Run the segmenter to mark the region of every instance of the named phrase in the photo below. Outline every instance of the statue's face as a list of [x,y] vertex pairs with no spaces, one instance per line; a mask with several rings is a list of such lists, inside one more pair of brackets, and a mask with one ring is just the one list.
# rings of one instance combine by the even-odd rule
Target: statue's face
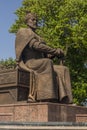
[[35,29],[37,28],[37,19],[35,17],[31,17],[27,20],[27,24],[30,28]]

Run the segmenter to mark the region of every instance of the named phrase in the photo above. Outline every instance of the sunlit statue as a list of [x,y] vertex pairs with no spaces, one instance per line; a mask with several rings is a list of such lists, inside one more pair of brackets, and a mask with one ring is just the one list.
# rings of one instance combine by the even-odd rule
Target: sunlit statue
[[71,84],[70,79],[69,70],[66,66],[60,65],[54,65],[52,59],[52,57],[56,57],[54,56],[60,57],[60,59],[64,57],[64,53],[63,52],[60,48],[56,49],[54,49],[46,45],[46,44],[42,39],[41,37],[37,35],[35,31],[37,27],[37,18],[35,14],[31,13],[27,13],[25,18],[25,22],[26,22],[28,28],[23,28],[19,29],[17,33],[15,42],[16,56],[16,60],[19,68],[25,70],[29,72],[30,74],[29,81],[30,79],[29,91],[28,102],[46,101],[50,101],[62,103],[72,103],[72,99]]

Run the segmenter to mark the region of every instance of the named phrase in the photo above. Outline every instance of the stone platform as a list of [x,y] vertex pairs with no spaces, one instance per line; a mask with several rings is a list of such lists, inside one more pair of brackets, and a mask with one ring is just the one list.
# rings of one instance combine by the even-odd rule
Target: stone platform
[[[10,104],[0,105],[0,122],[29,122],[87,122],[87,107],[75,106],[63,104],[43,102],[42,104],[42,102],[36,103],[32,103],[20,102],[22,103]],[[82,114],[82,118],[81,116]]]
[[0,130],[87,130],[87,123],[74,123],[70,122],[72,123],[68,122],[45,122],[41,123],[35,122],[37,123],[32,123],[26,122],[28,123],[22,122],[24,123],[20,122],[21,123],[13,122],[4,122],[6,123],[3,122],[1,123],[0,124]]

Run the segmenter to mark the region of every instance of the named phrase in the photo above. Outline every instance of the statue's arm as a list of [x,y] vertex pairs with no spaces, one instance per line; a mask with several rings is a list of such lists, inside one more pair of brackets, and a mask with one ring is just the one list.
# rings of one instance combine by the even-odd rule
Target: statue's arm
[[51,54],[51,57],[56,56],[60,56],[60,57],[64,56],[64,54],[62,50],[60,48],[56,49],[52,48],[48,46],[42,42],[40,42],[36,39],[35,38],[33,39],[32,40],[29,44],[29,47],[33,49],[37,50],[46,54]]

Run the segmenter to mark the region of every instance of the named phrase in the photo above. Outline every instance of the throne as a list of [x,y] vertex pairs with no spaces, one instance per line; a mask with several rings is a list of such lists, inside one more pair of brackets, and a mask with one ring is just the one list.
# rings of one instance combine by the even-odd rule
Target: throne
[[12,69],[4,70],[0,72],[0,104],[13,103],[15,103],[21,101],[26,101],[28,99],[29,87],[29,81],[30,73],[21,69],[17,68],[19,69]]

